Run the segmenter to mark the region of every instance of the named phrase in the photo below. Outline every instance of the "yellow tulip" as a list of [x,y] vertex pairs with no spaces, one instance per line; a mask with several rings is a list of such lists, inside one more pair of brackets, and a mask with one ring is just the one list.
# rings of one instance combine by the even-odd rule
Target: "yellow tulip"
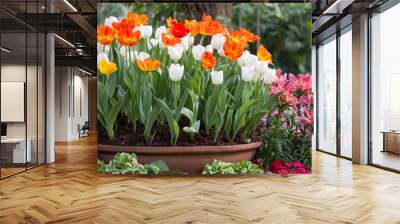
[[98,67],[99,71],[103,74],[107,76],[111,75],[112,74],[117,71],[117,67],[115,63],[109,62],[107,60],[103,59],[99,62]]

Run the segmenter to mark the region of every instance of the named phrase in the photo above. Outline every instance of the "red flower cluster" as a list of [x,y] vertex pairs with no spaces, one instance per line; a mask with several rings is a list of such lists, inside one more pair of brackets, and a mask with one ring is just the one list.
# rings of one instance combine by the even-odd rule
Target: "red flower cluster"
[[311,172],[308,168],[299,161],[289,162],[284,162],[279,160],[275,160],[271,162],[269,166],[269,170],[273,173],[279,174],[281,175],[294,174],[310,174]]

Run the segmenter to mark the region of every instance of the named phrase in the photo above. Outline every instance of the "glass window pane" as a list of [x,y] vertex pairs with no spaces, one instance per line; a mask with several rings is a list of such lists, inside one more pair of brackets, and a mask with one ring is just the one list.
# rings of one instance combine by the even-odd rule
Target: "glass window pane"
[[320,150],[326,151],[332,153],[336,153],[336,42],[334,37],[333,40],[329,42],[319,46],[318,51],[318,113],[318,146]]
[[382,13],[374,15],[371,21],[372,29],[372,76],[371,80],[372,90],[371,109],[372,123],[371,127],[372,137],[372,163],[393,169],[400,170],[400,107],[399,103],[400,89],[400,70],[398,56],[398,52],[400,52],[400,45],[397,43],[400,38],[400,32],[396,28],[400,19],[400,5],[397,5]]
[[25,170],[25,163],[30,161],[30,155],[29,140],[27,145],[26,136],[25,103],[26,79],[26,34],[24,30],[23,32],[3,32],[1,35],[1,47],[8,49],[7,51],[1,50],[1,121],[3,128],[1,146],[1,157],[2,177],[8,176]]
[[351,30],[341,35],[340,40],[340,70],[340,109],[341,131],[341,155],[347,157],[352,158],[352,34]]

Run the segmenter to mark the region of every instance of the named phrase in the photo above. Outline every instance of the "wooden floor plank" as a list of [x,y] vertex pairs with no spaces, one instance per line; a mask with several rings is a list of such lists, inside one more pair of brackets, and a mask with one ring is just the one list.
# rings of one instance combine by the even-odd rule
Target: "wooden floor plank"
[[127,176],[105,176],[96,174],[96,137],[91,137],[66,144],[56,144],[56,163],[43,166],[0,181],[0,223],[158,223],[335,223],[400,223],[400,175],[368,166],[355,165],[348,161],[318,152],[313,153],[314,174],[285,177],[271,175],[260,177],[224,177],[220,178],[200,177],[149,177]]

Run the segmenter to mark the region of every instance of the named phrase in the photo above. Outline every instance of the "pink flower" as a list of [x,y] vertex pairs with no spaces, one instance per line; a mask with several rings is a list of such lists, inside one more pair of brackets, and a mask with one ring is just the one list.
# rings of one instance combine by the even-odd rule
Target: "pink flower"
[[308,93],[312,91],[312,79],[310,74],[299,74],[297,78],[297,87],[304,93]]
[[299,102],[300,104],[305,105],[313,105],[314,99],[313,95],[311,93],[310,95],[304,96],[305,95],[301,96],[300,95]]
[[285,91],[281,96],[282,100],[294,108],[296,107],[297,103],[298,102],[296,97],[289,91]]
[[311,109],[312,110],[307,110],[305,107],[303,111],[303,116],[298,116],[298,120],[303,124],[309,126],[313,125],[313,110]]

